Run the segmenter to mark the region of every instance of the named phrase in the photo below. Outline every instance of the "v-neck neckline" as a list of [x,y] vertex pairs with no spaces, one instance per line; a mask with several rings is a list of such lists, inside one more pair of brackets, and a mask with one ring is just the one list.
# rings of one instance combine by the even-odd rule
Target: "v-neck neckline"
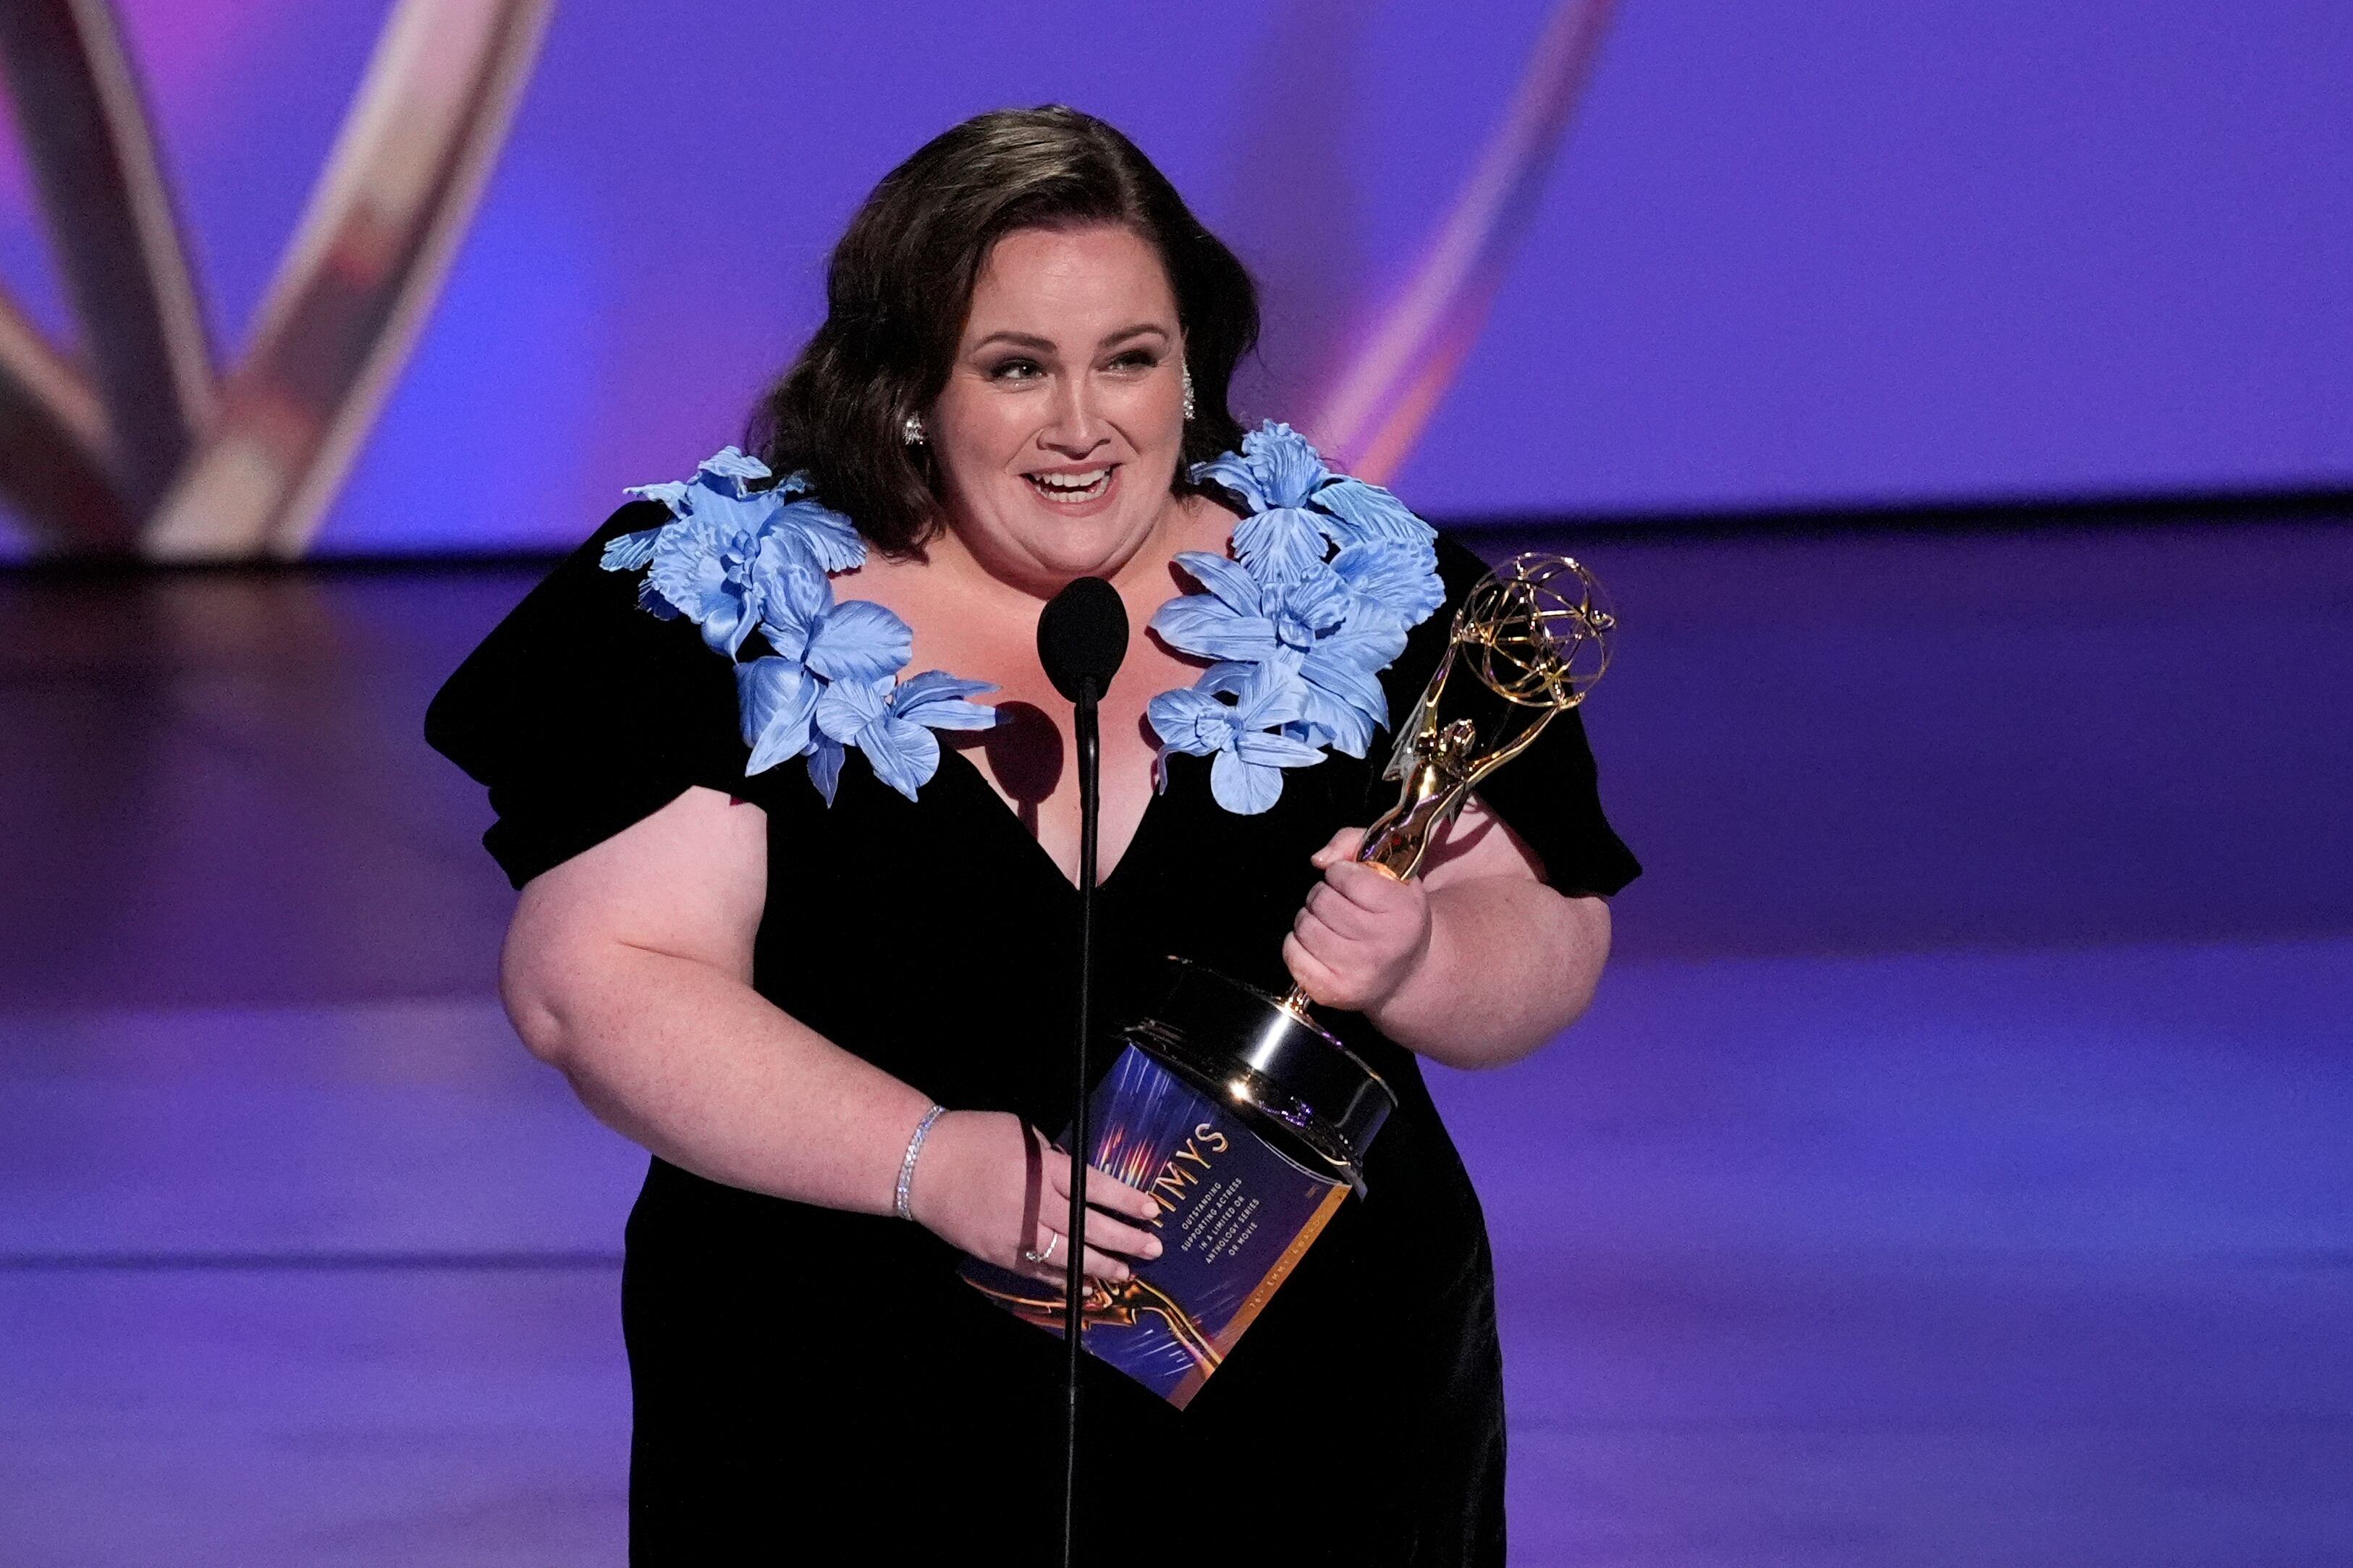
[[[1050,879],[1074,899],[1081,892],[1077,880],[1067,873],[1029,830],[964,748],[942,746],[944,758],[952,760],[965,775],[968,791],[978,795],[980,807],[998,819]],[[1162,811],[1169,790],[1156,787],[1148,797],[1144,810],[1121,853],[1106,872],[1100,868],[1096,888],[1098,897],[1107,891],[1136,858]]]

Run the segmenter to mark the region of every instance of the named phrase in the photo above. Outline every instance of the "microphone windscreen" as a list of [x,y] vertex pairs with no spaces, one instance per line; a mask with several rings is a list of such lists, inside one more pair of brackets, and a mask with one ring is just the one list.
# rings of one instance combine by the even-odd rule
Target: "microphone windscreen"
[[1098,577],[1081,577],[1071,582],[1044,606],[1038,626],[1038,647],[1042,667],[1059,693],[1074,703],[1080,701],[1082,689],[1091,682],[1098,697],[1105,690],[1124,659],[1130,636],[1125,608],[1120,595],[1108,581]]

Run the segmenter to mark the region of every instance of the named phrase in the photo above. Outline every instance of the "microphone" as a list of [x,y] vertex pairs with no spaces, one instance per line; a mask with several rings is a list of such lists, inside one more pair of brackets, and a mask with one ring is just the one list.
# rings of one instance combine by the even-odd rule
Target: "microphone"
[[1083,702],[1082,691],[1091,681],[1099,698],[1122,663],[1131,635],[1123,600],[1109,582],[1098,577],[1081,577],[1071,582],[1045,606],[1038,625],[1038,649],[1042,667],[1058,692],[1075,704]]
[[1057,691],[1073,703],[1082,817],[1079,873],[1080,922],[1076,1035],[1073,1056],[1071,1175],[1067,1225],[1064,1290],[1067,1395],[1063,1568],[1075,1568],[1081,1560],[1077,1519],[1080,1389],[1083,1315],[1083,1240],[1090,1142],[1088,1047],[1092,1025],[1092,992],[1099,803],[1100,737],[1097,702],[1123,661],[1131,635],[1124,604],[1113,584],[1099,577],[1081,577],[1069,584],[1042,610],[1037,632],[1039,661]]

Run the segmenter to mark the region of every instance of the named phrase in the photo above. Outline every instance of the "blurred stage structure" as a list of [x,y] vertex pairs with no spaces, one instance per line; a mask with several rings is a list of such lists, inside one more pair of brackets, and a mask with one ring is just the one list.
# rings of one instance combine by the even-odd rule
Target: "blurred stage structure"
[[172,192],[110,0],[11,0],[0,8],[0,64],[87,350],[87,365],[58,351],[5,294],[0,294],[0,490],[53,549],[185,560],[301,555],[338,490],[427,312],[500,149],[542,40],[553,0],[398,0],[241,359],[224,373],[216,366]]
[[[819,318],[825,247],[875,179],[942,125],[992,106],[1060,101],[1110,112],[1261,278],[1268,336],[1237,388],[1242,409],[1294,422],[1341,461],[1450,522],[1688,521],[2215,500],[2341,499],[2353,466],[2353,319],[2336,283],[2353,228],[2341,182],[2353,38],[2331,0],[2269,0],[2235,22],[2195,6],[1725,10],[1698,0],[1503,0],[1490,7],[1365,6],[1349,0],[1206,0],[1177,11],[1067,0],[913,0],[881,9],[613,0],[10,0],[0,21],[18,133],[0,140],[0,562],[90,552],[170,559],[469,554],[566,548],[632,484],[684,468],[740,430],[744,409]],[[529,471],[493,500],[482,479]]]
[[[284,255],[245,357],[224,375],[216,369],[174,200],[110,0],[16,0],[0,10],[0,42],[13,106],[89,353],[87,366],[59,352],[0,290],[0,490],[55,552],[135,553],[159,562],[301,556],[313,538],[414,343],[501,149],[546,27],[554,0],[402,0],[394,9],[298,235]],[[1347,353],[1307,399],[1303,426],[1339,463],[1377,482],[1390,479],[1414,447],[1481,329],[1584,88],[1614,0],[1558,0],[1491,140],[1410,275],[1357,329]]]

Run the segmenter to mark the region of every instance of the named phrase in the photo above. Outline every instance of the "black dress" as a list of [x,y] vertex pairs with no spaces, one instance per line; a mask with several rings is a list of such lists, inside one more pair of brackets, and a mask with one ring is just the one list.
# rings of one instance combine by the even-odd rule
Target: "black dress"
[[[914,804],[880,784],[853,752],[828,810],[796,760],[747,780],[730,668],[685,621],[660,622],[635,605],[635,579],[598,568],[602,542],[668,516],[648,502],[625,509],[525,599],[452,677],[427,715],[428,741],[487,785],[498,819],[485,841],[516,886],[703,784],[758,803],[768,816],[769,894],[755,948],[754,985],[790,1016],[951,1108],[1008,1110],[1051,1133],[1065,1124],[1077,893],[967,758],[951,748]],[[953,1248],[906,1222],[812,1207],[715,1184],[655,1159],[628,1226],[622,1308],[635,1404],[630,1501],[632,1563],[1050,1561],[1059,1542],[1062,1348],[957,1280]],[[1501,1563],[1504,1429],[1491,1259],[1480,1205],[1410,1055],[1352,1015],[1325,1016],[1401,1097],[1366,1165],[1370,1198],[1347,1202],[1218,1374],[1184,1412],[1090,1361],[1084,1505],[1104,1563]],[[1308,858],[1342,825],[1363,825],[1394,796],[1375,757],[1291,771],[1273,810],[1241,817],[1213,803],[1205,759],[1181,755],[1100,893],[1100,993],[1108,1020],[1137,1016],[1158,999],[1164,954],[1182,953],[1273,990],[1288,986],[1280,942],[1317,875]],[[1602,816],[1582,728],[1572,712],[1482,791],[1567,891],[1614,893],[1638,868]],[[1392,714],[1402,715],[1435,663],[1454,602],[1484,568],[1465,551],[1440,546],[1450,597],[1385,678]]]

